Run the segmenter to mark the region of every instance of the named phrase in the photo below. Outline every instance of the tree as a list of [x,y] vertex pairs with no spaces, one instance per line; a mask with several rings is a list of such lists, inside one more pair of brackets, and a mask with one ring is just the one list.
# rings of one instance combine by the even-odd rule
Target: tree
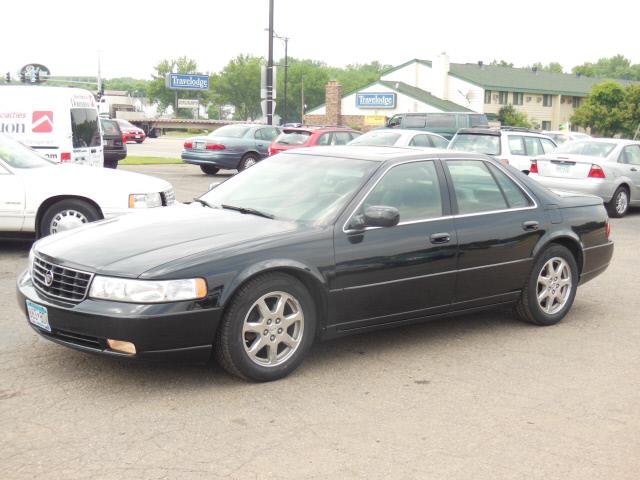
[[498,119],[503,126],[513,126],[520,127],[531,128],[531,124],[528,119],[526,113],[518,111],[511,105],[506,105],[499,110],[498,115]]
[[[176,91],[166,87],[165,82],[165,76],[170,73],[176,72],[182,74],[194,74],[198,73],[197,66],[197,62],[184,56],[177,59],[169,60],[162,60],[155,68],[155,73],[151,75],[154,79],[147,83],[147,95],[152,102],[158,102],[159,107],[159,111],[164,112],[169,105],[173,106],[175,102]],[[208,96],[207,93],[192,91],[179,91],[180,98],[195,99]],[[190,111],[185,109],[183,115],[189,115]],[[180,110],[176,115],[180,117]]]
[[377,61],[373,61],[367,64],[352,64],[343,69],[339,68],[330,68],[329,75],[341,83],[343,92],[350,92],[379,80],[383,72],[391,68],[389,65],[384,65]]
[[260,92],[261,64],[265,61],[260,57],[240,54],[227,64],[219,75],[215,77],[214,86],[212,92],[216,97],[220,105],[225,104],[231,105],[235,108],[234,118],[243,120],[254,119],[261,117]]
[[511,62],[508,62],[504,60],[501,60],[499,61],[495,59],[490,63],[490,65],[495,66],[508,67],[513,68],[514,66],[515,65]]
[[523,68],[532,69],[536,68],[539,72],[540,71],[555,73],[563,73],[563,69],[560,63],[556,62],[551,62],[545,66],[541,62],[537,62],[532,65],[529,65]]
[[632,65],[629,59],[619,54],[609,58],[600,58],[596,63],[587,62],[572,69],[572,73],[592,77],[597,77],[634,80],[640,80],[640,64]]
[[142,97],[146,96],[146,91],[149,80],[136,79],[129,77],[123,77],[121,78],[104,79],[103,82],[106,90],[125,91],[131,96],[136,97]]
[[592,133],[607,137],[611,137],[625,132],[625,113],[630,111],[629,107],[625,105],[626,100],[626,93],[624,88],[618,83],[614,81],[606,81],[599,84],[595,85],[586,100],[574,113],[571,119],[573,124],[592,129]]

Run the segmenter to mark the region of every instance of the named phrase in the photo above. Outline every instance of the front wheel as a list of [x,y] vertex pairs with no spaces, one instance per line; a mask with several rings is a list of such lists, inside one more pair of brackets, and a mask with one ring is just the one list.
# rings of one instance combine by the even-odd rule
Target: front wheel
[[208,175],[215,175],[219,170],[219,168],[212,165],[200,165],[200,168],[202,172]]
[[571,307],[574,300],[579,280],[579,274],[577,264],[573,255],[566,247],[559,245],[553,245],[542,252],[535,262],[516,308],[516,313],[521,320],[538,325],[548,326],[558,323],[567,313]]
[[40,221],[38,231],[39,237],[42,237],[76,228],[93,221],[99,220],[101,216],[97,209],[92,205],[86,201],[77,199],[65,199],[57,202],[47,208]]
[[222,320],[214,347],[217,360],[226,371],[243,379],[260,382],[276,380],[284,377],[293,371],[302,361],[313,342],[316,328],[316,314],[313,299],[305,286],[292,276],[282,273],[267,273],[254,278],[241,287],[232,300]]
[[616,190],[610,202],[606,203],[606,207],[610,217],[615,218],[620,218],[626,215],[629,207],[629,191],[623,186],[619,186]]

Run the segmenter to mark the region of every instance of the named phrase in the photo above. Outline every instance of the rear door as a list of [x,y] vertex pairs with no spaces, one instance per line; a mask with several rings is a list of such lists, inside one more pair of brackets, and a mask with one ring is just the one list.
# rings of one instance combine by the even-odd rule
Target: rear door
[[532,196],[512,177],[504,170],[487,161],[465,159],[444,161],[448,180],[451,186],[454,218],[458,242],[458,269],[453,309],[462,309],[516,299],[523,286],[532,265],[534,248],[547,227],[544,213],[537,206]]
[[102,134],[99,121],[98,113],[96,108],[70,108],[72,139],[72,149],[71,161],[77,164],[103,167]]
[[622,149],[618,160],[619,166],[626,176],[630,178],[632,182],[631,201],[640,201],[640,145],[628,145]]
[[258,151],[262,157],[266,157],[268,154],[268,149],[274,139],[278,136],[279,132],[278,128],[272,127],[264,127],[256,130],[254,134],[255,142],[255,146]]

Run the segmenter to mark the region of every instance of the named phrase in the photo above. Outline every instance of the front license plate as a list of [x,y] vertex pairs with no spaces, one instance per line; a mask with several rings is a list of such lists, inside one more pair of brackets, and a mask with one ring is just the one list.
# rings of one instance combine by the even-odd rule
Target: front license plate
[[29,320],[32,324],[49,332],[51,332],[51,328],[48,321],[48,312],[46,307],[42,306],[30,301],[31,300],[26,300],[26,302]]
[[136,135],[135,138],[137,139],[141,138],[141,135]]

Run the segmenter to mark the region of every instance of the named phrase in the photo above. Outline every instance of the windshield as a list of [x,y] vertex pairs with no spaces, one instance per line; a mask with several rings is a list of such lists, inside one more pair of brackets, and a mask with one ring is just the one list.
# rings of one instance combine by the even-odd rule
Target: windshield
[[350,142],[349,145],[372,146],[390,146],[394,145],[399,138],[400,138],[401,134],[396,132],[389,132],[375,131],[373,132],[369,132],[364,134]]
[[583,140],[567,142],[557,148],[553,153],[561,153],[593,156],[603,158],[607,157],[616,146],[616,144],[612,143]]
[[242,138],[247,132],[251,127],[247,126],[235,125],[228,125],[219,128],[211,132],[208,136],[213,137]]
[[372,161],[305,155],[285,154],[271,157],[258,163],[249,169],[229,179],[200,197],[212,206],[227,205],[257,210],[263,213],[275,216],[274,218],[318,225],[324,225],[330,222],[342,209],[380,164]]
[[71,108],[71,115],[73,148],[97,147],[101,145],[101,135],[98,120],[97,110],[90,108]]
[[500,137],[496,135],[464,134],[457,134],[452,140],[448,148],[451,150],[455,150],[469,152],[481,153],[489,155],[500,155]]
[[285,131],[276,139],[275,143],[283,145],[302,145],[306,143],[311,133],[307,131]]
[[37,168],[49,166],[56,163],[41,156],[33,150],[4,135],[0,135],[0,158],[11,167],[21,169]]
[[121,119],[116,119],[117,123],[122,127],[133,129],[137,128],[136,126],[132,124],[128,121]]

